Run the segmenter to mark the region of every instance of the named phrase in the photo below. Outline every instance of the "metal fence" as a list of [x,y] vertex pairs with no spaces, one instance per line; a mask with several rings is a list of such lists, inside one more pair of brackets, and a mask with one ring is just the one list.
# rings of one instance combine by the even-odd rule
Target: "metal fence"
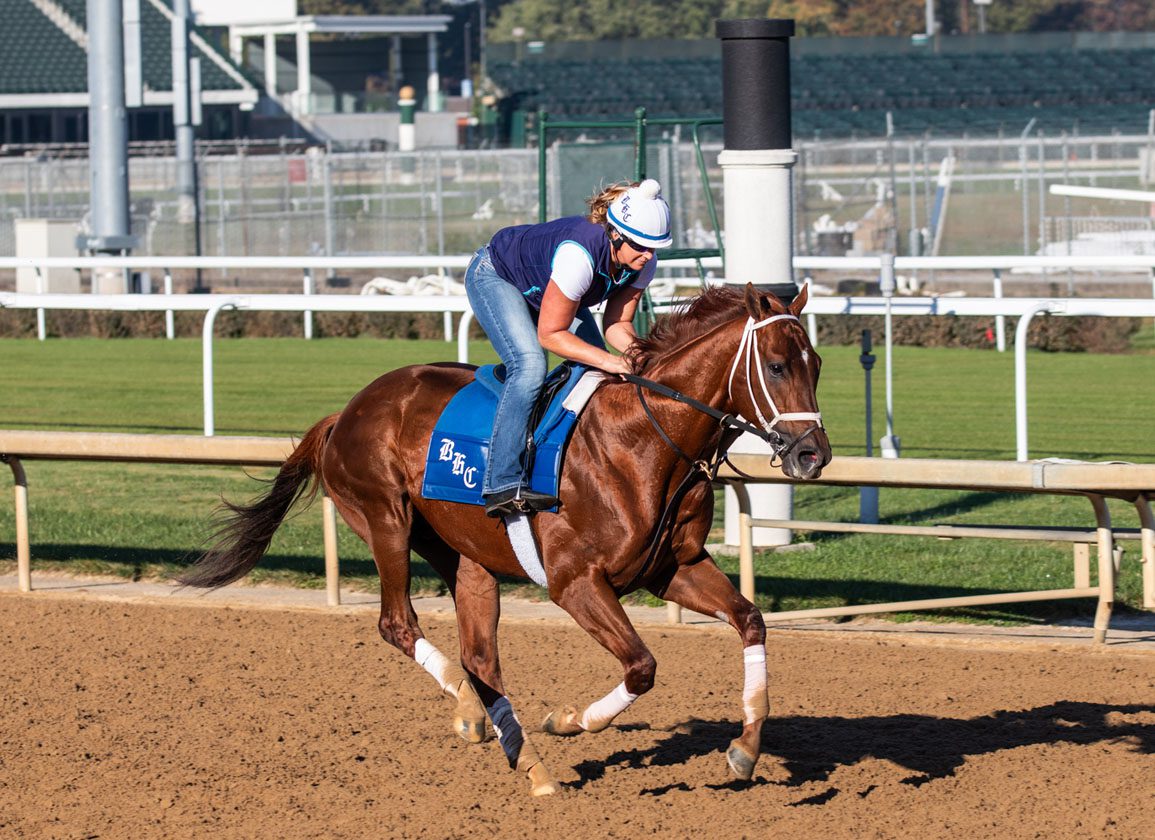
[[[198,183],[202,207],[199,227],[179,221],[175,190],[177,165],[172,157],[132,157],[130,163],[132,229],[140,241],[139,254],[195,255],[215,256],[351,256],[371,254],[468,254],[501,227],[537,219],[537,163],[535,150],[336,151],[323,148],[287,149],[278,154],[221,153],[218,146],[198,159]],[[1152,180],[1152,136],[1047,137],[1025,133],[1020,137],[823,142],[799,140],[794,182],[799,255],[852,255],[889,251],[901,254],[980,255],[1033,254],[1064,240],[1068,217],[1113,217],[1117,228],[1145,228],[1147,205],[1049,196],[1048,187],[1056,183],[1142,188]],[[0,157],[0,256],[16,256],[15,218],[67,219],[86,229],[90,172],[85,157]],[[676,244],[681,247],[713,247],[715,239],[694,146],[673,130],[651,140],[662,145],[660,173],[675,214]],[[721,144],[720,132],[704,144],[708,186],[720,210],[722,175],[716,161]],[[549,165],[550,196],[559,195],[573,144],[551,150]],[[1125,236],[1102,245],[1121,257],[1133,252]],[[590,135],[591,145],[610,140]]]

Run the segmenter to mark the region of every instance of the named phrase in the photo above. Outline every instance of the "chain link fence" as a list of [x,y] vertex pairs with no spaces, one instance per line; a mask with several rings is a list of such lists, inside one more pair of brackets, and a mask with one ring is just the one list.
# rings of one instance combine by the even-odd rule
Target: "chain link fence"
[[[312,147],[271,154],[204,154],[197,160],[201,210],[200,227],[178,220],[176,160],[170,156],[130,158],[132,232],[141,242],[136,253],[162,255],[253,256],[404,254],[468,254],[502,227],[538,219],[538,156],[536,150],[331,151]],[[1094,219],[1103,219],[1103,230],[1150,233],[1150,204],[1052,196],[1048,186],[1058,183],[1140,189],[1151,183],[1153,154],[1151,136],[1047,137],[1025,133],[1021,137],[798,143],[794,201],[799,255],[873,253],[881,250],[929,255],[1035,254],[1094,233]],[[78,234],[88,228],[89,174],[87,158],[0,157],[0,255],[16,256],[14,219],[41,218],[75,221]],[[674,213],[677,247],[715,247],[716,239],[709,213],[707,188],[724,225],[719,138],[701,147],[707,167],[704,184],[694,145],[675,133],[652,138],[652,176],[660,177]],[[547,208],[552,212],[576,212],[579,199],[618,173],[603,173],[600,161],[623,157],[619,140],[600,148],[596,136],[590,143],[555,144],[547,157]],[[1103,253],[1132,254],[1132,236],[1101,237]],[[592,186],[572,184],[579,175]]]

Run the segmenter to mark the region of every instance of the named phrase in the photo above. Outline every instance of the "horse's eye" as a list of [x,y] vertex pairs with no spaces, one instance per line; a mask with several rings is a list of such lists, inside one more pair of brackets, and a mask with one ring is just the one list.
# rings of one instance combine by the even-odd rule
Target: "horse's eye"
[[785,364],[778,362],[770,362],[767,366],[770,373],[776,377],[780,377],[784,375],[785,371]]

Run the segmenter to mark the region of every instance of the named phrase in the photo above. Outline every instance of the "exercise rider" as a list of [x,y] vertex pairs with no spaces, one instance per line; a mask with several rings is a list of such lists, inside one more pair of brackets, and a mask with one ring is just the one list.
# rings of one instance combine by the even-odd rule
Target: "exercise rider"
[[[669,208],[655,179],[635,184],[615,184],[588,199],[589,215],[564,217],[546,223],[508,227],[498,231],[474,256],[464,278],[471,307],[506,367],[506,381],[497,405],[483,489],[487,515],[498,516],[549,509],[559,503],[555,497],[530,489],[525,458],[528,418],[547,374],[546,352],[613,374],[631,372],[627,360],[606,350],[606,343],[623,353],[636,337],[632,322],[640,298],[655,273],[655,249],[671,245]],[[605,341],[589,308],[604,302]]]

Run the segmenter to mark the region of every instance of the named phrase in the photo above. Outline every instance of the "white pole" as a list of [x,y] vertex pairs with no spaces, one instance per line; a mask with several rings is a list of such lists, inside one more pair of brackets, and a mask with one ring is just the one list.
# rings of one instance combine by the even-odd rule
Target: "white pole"
[[430,112],[439,112],[443,110],[442,106],[440,88],[440,79],[438,67],[437,44],[437,36],[433,33],[427,33],[428,74],[427,81],[427,91],[426,110]]
[[[310,341],[313,337],[313,312],[307,309],[303,314],[303,330],[305,339]],[[315,285],[313,275],[311,269],[306,269],[303,278],[303,294],[307,296],[315,294]]]
[[[996,344],[998,352],[1005,352],[1006,346],[1006,336],[1005,332],[1006,322],[1005,316],[999,314],[996,318]],[[993,269],[993,297],[1000,299],[1003,297],[1003,289],[1000,269]]]
[[1027,405],[1026,368],[1027,336],[1030,323],[1037,313],[1057,311],[1057,304],[1053,302],[1039,303],[1020,318],[1016,327],[1015,344],[1015,407],[1016,429],[1016,457],[1018,461],[1028,461],[1028,428]]
[[[174,339],[175,335],[174,318],[173,310],[169,309],[165,311],[165,320],[166,338],[170,340]],[[173,283],[171,273],[168,269],[164,269],[164,293],[167,298],[171,298],[173,291]]]
[[893,413],[893,361],[892,352],[893,344],[892,301],[896,285],[893,254],[883,254],[881,258],[880,289],[885,301],[884,332],[886,425],[886,434],[880,441],[880,452],[883,458],[898,458],[901,440],[894,434]]
[[203,401],[203,423],[205,436],[213,436],[215,432],[214,415],[215,411],[214,400],[213,332],[216,318],[220,311],[227,308],[236,308],[236,302],[225,300],[217,303],[206,311],[202,331],[202,379]]
[[[43,295],[46,291],[46,279],[48,275],[48,268],[44,267],[36,267],[36,294]],[[37,334],[40,341],[46,341],[46,322],[44,309],[36,309],[37,329]]]
[[296,33],[296,54],[298,67],[296,96],[297,102],[296,114],[310,114],[312,110],[311,95],[311,62],[309,33],[300,27]]
[[[795,32],[794,20],[764,19],[718,20],[715,30],[722,41],[724,148],[717,158],[722,169],[726,244],[725,274],[728,281],[769,285],[787,284],[794,289],[793,259],[794,227],[793,169],[798,157],[792,146],[789,63],[789,41]],[[793,501],[792,487],[762,485],[749,489],[753,514],[759,518],[792,519]],[[738,500],[732,487],[726,489],[725,543],[736,546],[740,539]],[[793,539],[790,528],[757,528],[753,536],[754,544],[762,546],[788,545]],[[770,456],[770,446],[755,436],[746,433],[735,442],[730,451]]]
[[265,92],[271,98],[275,100],[277,93],[276,35],[272,33],[265,33],[264,38],[264,72]]

